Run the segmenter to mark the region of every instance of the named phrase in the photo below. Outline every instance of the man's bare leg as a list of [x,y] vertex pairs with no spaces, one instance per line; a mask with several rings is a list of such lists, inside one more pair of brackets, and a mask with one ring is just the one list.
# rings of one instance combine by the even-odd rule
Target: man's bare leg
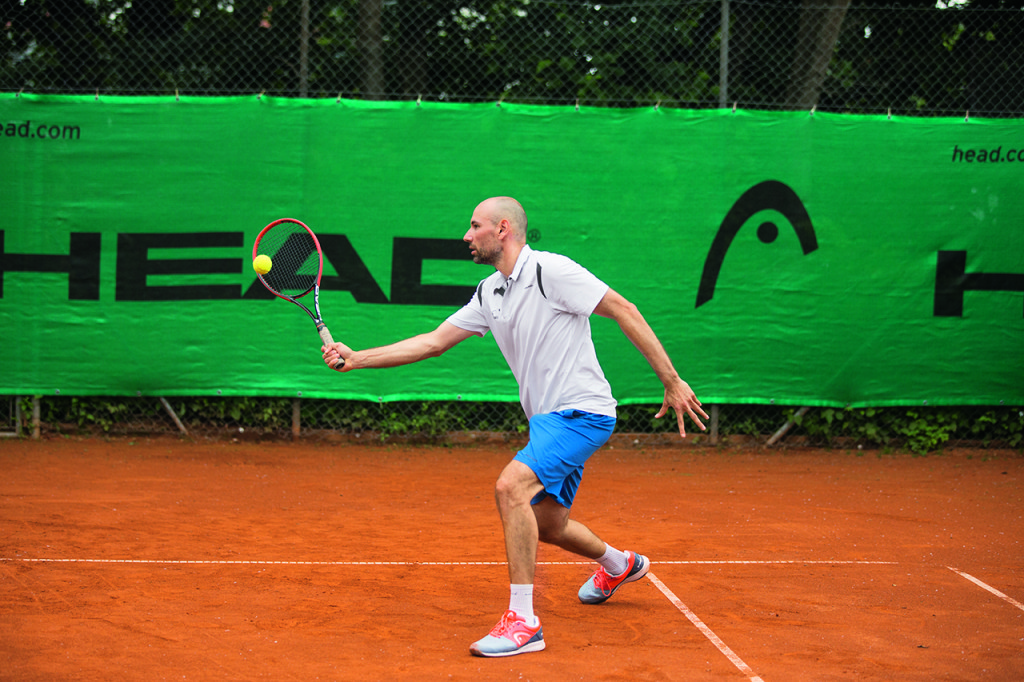
[[496,501],[503,526],[510,581],[513,584],[532,584],[534,580],[539,535],[537,518],[531,506],[531,500],[544,488],[535,473],[526,465],[513,459],[499,477],[496,487]]
[[570,510],[560,504],[551,497],[547,497],[532,507],[538,526],[539,540],[556,546],[584,557],[596,560],[606,551],[607,545],[585,525],[570,518]]
[[506,656],[543,650],[545,645],[539,620],[533,613],[533,588],[538,542],[538,524],[530,505],[532,498],[544,488],[532,470],[524,464],[513,460],[500,475],[495,490],[496,499],[504,530],[510,578],[510,599],[509,608],[489,635],[471,645],[469,650],[475,655],[487,657]]

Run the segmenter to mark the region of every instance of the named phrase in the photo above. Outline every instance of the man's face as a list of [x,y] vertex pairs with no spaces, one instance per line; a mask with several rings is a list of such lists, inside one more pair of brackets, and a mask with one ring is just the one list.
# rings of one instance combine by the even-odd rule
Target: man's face
[[498,226],[488,212],[478,206],[471,219],[471,226],[462,239],[470,246],[473,261],[478,264],[496,265],[502,253],[502,244],[497,237]]

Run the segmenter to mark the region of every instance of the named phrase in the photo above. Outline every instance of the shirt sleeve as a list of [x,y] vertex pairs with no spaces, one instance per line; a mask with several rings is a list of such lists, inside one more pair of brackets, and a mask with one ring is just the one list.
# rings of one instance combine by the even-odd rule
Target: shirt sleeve
[[[481,336],[485,336],[490,327],[487,315],[476,291],[467,304],[446,319],[449,323],[459,328]],[[479,291],[482,283],[478,285],[477,292]]]
[[591,315],[610,287],[585,268],[569,258],[556,254],[551,254],[541,265],[544,289],[547,297],[553,306],[562,311],[584,316]]

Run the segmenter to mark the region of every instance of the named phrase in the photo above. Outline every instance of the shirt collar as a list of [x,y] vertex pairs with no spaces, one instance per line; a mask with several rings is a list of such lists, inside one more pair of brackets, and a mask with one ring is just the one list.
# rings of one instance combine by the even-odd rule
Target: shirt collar
[[508,280],[514,281],[518,280],[522,270],[532,254],[532,248],[527,244],[525,244],[519,254],[516,263]]

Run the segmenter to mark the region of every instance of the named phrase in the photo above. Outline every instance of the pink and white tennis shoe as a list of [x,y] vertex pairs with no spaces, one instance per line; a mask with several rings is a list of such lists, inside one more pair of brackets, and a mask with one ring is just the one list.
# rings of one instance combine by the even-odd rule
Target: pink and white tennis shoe
[[604,602],[614,594],[622,585],[642,579],[649,572],[650,562],[645,556],[632,552],[627,552],[630,559],[626,569],[620,576],[610,576],[603,567],[599,568],[584,584],[580,589],[578,595],[581,602],[589,604],[596,604]]
[[502,657],[543,650],[545,646],[543,635],[543,630],[538,619],[537,627],[531,627],[512,610],[507,610],[498,623],[487,636],[472,644],[469,649],[473,655],[484,657]]

